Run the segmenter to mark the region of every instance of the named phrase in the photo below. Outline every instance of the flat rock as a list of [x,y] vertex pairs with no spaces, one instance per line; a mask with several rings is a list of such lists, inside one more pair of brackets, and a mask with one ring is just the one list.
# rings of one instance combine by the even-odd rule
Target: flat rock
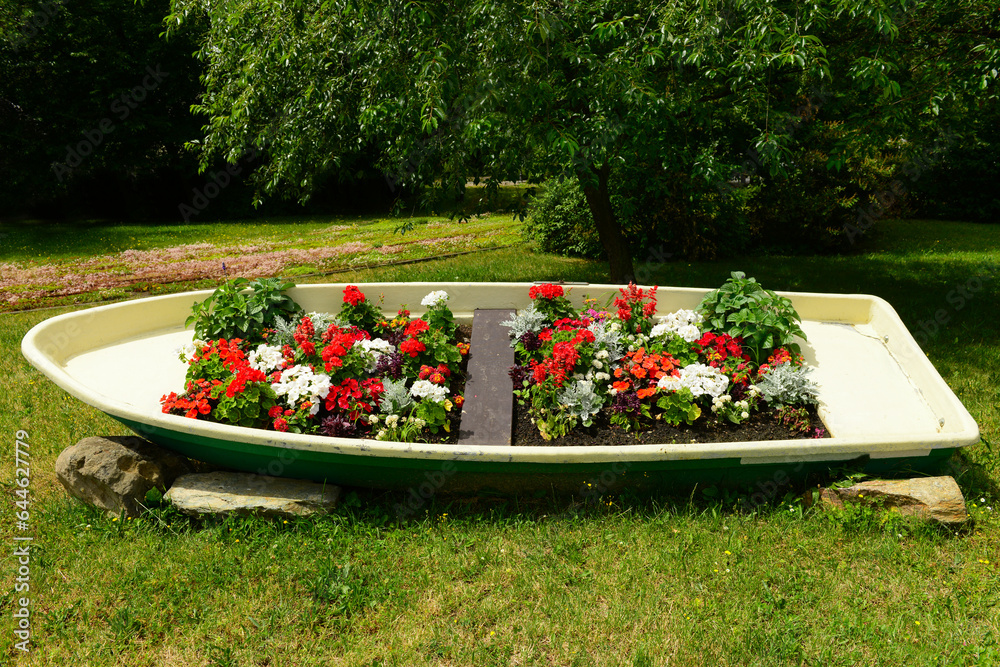
[[186,475],[178,478],[170,488],[165,497],[184,513],[195,515],[214,514],[257,514],[269,516],[294,517],[305,516],[328,511],[335,506],[340,494],[340,487],[305,481],[264,476],[250,473],[214,472]]
[[95,436],[86,438],[64,450],[57,459],[55,469],[58,478],[69,493],[87,503],[112,513],[135,517],[143,511],[146,493],[154,488],[164,492],[178,476],[192,472],[195,468],[189,459],[164,449],[137,436],[117,436],[107,437]]
[[822,489],[819,502],[825,506],[842,508],[845,503],[861,503],[888,508],[901,514],[932,520],[946,524],[962,524],[968,520],[964,497],[954,478],[948,476],[899,480],[881,480],[865,481],[849,487],[833,489]]

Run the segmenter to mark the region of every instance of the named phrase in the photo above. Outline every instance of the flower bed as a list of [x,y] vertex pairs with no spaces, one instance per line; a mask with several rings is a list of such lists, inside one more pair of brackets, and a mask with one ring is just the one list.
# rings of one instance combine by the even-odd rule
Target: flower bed
[[[539,285],[530,289],[531,305],[503,324],[509,327],[518,362],[510,371],[522,421],[515,428],[515,444],[596,444],[650,442],[730,441],[825,436],[815,412],[817,389],[794,339],[805,337],[791,303],[737,272],[720,289],[708,294],[696,310],[681,310],[656,318],[656,288],[645,290],[629,284],[605,309],[588,299],[583,311],[574,310],[560,285]],[[527,418],[537,430],[537,437],[531,437],[523,422]]]
[[[815,410],[817,391],[795,340],[804,336],[792,304],[738,273],[706,297],[698,308],[656,316],[656,291],[630,285],[604,307],[589,298],[581,311],[574,308],[559,284],[534,285],[528,292],[533,304],[507,321],[517,361],[509,371],[518,406],[513,444],[619,444],[824,437]],[[427,312],[414,319],[404,305],[390,321],[355,285],[344,287],[340,313],[306,313],[282,292],[291,286],[270,278],[252,283],[238,278],[192,308],[196,340],[178,352],[188,364],[184,393],[164,395],[162,412],[233,425],[287,432],[408,442],[454,442],[463,399],[468,333],[458,330],[445,291],[433,291],[420,302]]]
[[449,440],[463,400],[464,360],[469,348],[447,305],[448,293],[436,290],[424,297],[425,315],[414,320],[404,305],[393,319],[386,319],[355,285],[345,287],[340,314],[306,313],[280,293],[289,286],[265,280],[250,284],[255,293],[248,297],[241,290],[246,283],[233,281],[193,308],[196,340],[178,352],[189,365],[184,394],[172,392],[161,399],[163,412],[239,426],[341,437],[367,437],[393,441]]

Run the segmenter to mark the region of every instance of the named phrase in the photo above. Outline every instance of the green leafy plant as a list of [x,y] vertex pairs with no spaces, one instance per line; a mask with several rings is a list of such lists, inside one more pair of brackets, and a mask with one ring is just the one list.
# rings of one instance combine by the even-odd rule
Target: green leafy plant
[[663,410],[661,419],[672,425],[676,426],[683,422],[692,425],[702,414],[701,408],[695,403],[695,398],[689,389],[685,387],[678,390],[661,394],[657,400],[657,406]]
[[726,333],[735,338],[742,338],[743,349],[759,364],[766,360],[769,353],[778,347],[786,347],[796,353],[800,353],[799,346],[793,341],[796,336],[805,340],[806,336],[800,326],[801,319],[790,300],[762,287],[755,279],[737,271],[719,288],[706,295],[698,308],[708,326],[713,330]]
[[235,278],[222,285],[203,301],[192,304],[192,313],[185,322],[185,327],[194,324],[196,338],[208,340],[221,338],[251,340],[262,339],[264,330],[272,326],[278,316],[287,317],[301,312],[301,307],[283,292],[295,285],[277,278],[261,278],[251,282],[244,278]]
[[251,428],[264,428],[270,421],[267,412],[277,404],[277,398],[273,389],[267,382],[254,382],[247,384],[243,391],[235,393],[231,396],[225,393],[221,393],[219,402],[213,413],[220,422]]

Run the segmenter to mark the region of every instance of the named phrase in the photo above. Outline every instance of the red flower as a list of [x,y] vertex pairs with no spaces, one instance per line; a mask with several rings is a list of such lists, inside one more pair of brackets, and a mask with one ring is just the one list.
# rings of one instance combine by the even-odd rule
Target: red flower
[[384,386],[381,380],[377,378],[370,378],[361,382],[361,386],[369,395],[372,399],[377,400],[385,391]]
[[575,329],[584,329],[590,325],[591,321],[589,318],[584,318],[580,320],[569,318],[563,318],[553,322],[553,328],[563,331],[567,331]]
[[344,302],[349,304],[355,306],[365,301],[365,296],[355,285],[348,285],[344,290]]
[[293,335],[294,340],[301,345],[302,342],[310,339],[314,336],[315,332],[314,326],[309,317],[305,315],[297,327]]
[[274,405],[268,412],[268,416],[273,419],[279,417],[282,413],[282,407],[279,405]]
[[282,418],[275,419],[273,424],[276,431],[283,432],[287,432],[289,428],[286,420]]
[[697,342],[710,365],[714,367],[731,356],[749,361],[749,355],[744,354],[741,347],[742,337],[734,338],[725,333],[717,335],[711,332],[706,332]]
[[464,403],[464,397],[460,395],[458,395],[453,397],[453,402],[455,406],[461,408]]
[[420,352],[426,351],[426,346],[421,342],[415,338],[409,338],[400,345],[399,349],[402,354],[407,354],[414,359]]
[[561,285],[547,284],[540,285],[534,285],[529,290],[529,298],[534,299],[541,297],[547,299],[552,299],[564,296],[564,291]]
[[546,375],[546,369],[544,365],[539,364],[535,361],[532,361],[531,364],[533,379],[536,384],[541,384],[545,381]]
[[429,325],[426,321],[417,319],[410,323],[405,330],[404,335],[413,337],[429,330]]

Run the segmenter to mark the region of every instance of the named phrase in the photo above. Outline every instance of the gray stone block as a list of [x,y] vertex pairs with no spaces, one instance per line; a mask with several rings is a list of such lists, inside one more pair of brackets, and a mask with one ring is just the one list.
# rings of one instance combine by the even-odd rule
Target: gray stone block
[[168,491],[165,497],[181,511],[193,515],[216,514],[257,514],[270,516],[291,517],[305,516],[329,511],[335,506],[340,494],[339,487],[306,481],[271,477],[247,473],[214,472],[205,474],[191,474],[178,478]]

